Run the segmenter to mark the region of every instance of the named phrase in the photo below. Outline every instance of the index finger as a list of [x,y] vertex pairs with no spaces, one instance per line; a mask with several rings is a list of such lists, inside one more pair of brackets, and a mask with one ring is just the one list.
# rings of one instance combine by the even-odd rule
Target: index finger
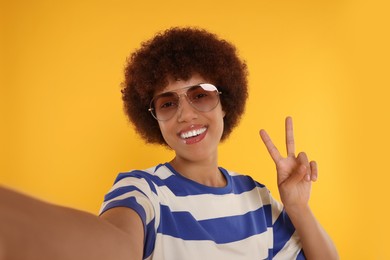
[[265,130],[261,129],[263,130],[260,130],[260,134],[261,138],[267,149],[271,157],[276,164],[282,157],[280,154],[280,153]]
[[295,143],[294,139],[293,126],[292,119],[291,117],[287,117],[285,122],[286,140],[286,144],[287,152],[288,156],[295,156]]

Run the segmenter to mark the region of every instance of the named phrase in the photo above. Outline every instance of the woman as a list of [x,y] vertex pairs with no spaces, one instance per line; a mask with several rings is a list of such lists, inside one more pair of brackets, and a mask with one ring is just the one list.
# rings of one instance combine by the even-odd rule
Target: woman
[[[308,205],[311,183],[317,179],[317,170],[315,162],[309,162],[305,153],[295,154],[293,131],[291,118],[286,118],[286,140],[288,157],[282,157],[265,131],[259,133],[277,167],[278,183],[282,204],[274,200],[265,186],[255,181],[251,177],[235,173],[218,166],[218,143],[226,139],[238,122],[244,110],[247,93],[247,71],[245,63],[238,58],[233,45],[204,30],[189,28],[172,28],[144,43],[128,60],[125,80],[122,91],[126,112],[137,131],[146,142],[164,145],[174,150],[175,156],[171,161],[146,169],[119,174],[115,184],[105,198],[99,218],[79,211],[46,204],[4,189],[0,191],[7,200],[1,199],[0,204],[3,211],[0,221],[6,230],[0,239],[0,246],[5,256],[23,259],[23,253],[18,252],[14,236],[23,228],[30,234],[25,239],[30,255],[37,255],[41,259],[271,259],[338,259],[337,252],[332,242],[313,215]],[[6,216],[21,216],[26,210],[27,204],[40,211],[31,217],[38,222],[38,229],[31,228],[23,217],[13,218]],[[26,207],[14,207],[15,203]]]

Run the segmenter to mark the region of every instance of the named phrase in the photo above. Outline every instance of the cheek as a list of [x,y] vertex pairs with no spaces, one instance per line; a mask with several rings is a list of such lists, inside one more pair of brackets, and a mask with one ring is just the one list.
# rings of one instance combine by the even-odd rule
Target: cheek
[[226,113],[223,109],[221,105],[220,105],[218,109],[219,109],[219,116],[221,119],[223,121],[226,115]]
[[226,113],[223,111],[221,109],[216,119],[216,122],[218,122],[218,127],[220,130],[221,134],[222,134],[224,127],[224,118]]
[[164,137],[165,130],[165,128],[164,124],[159,121],[158,122],[160,131]]
[[172,132],[168,130],[170,129],[168,124],[166,123],[168,122],[160,122],[159,120],[159,125],[160,131],[163,137],[166,142],[167,143],[169,144],[167,139],[169,139],[169,134],[167,133]]

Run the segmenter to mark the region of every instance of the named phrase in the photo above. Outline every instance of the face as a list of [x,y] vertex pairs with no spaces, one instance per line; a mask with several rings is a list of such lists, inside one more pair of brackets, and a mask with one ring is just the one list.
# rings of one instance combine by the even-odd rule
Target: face
[[217,106],[210,111],[206,112],[200,112],[191,105],[184,94],[188,89],[189,86],[193,86],[202,83],[211,83],[195,73],[190,79],[185,81],[181,80],[170,80],[167,87],[156,95],[169,91],[174,91],[180,96],[179,101],[179,106],[173,117],[165,121],[158,121],[160,129],[164,138],[167,143],[176,153],[176,158],[183,159],[189,161],[212,160],[217,159],[217,150],[219,142],[223,132],[223,118],[225,114],[219,101]]

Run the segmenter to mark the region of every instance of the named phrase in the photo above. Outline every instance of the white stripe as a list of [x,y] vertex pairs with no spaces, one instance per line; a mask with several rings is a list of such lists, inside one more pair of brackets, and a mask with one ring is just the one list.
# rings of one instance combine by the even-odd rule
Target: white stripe
[[[212,194],[192,195],[181,197],[175,196],[166,186],[158,187],[158,198],[160,199],[160,203],[169,207],[171,211],[185,211],[190,212],[197,220],[201,220],[222,217],[240,215],[256,210],[271,202],[265,200],[263,199],[268,197],[268,191],[265,189],[254,188],[253,190],[238,194],[230,194],[220,195]],[[234,204],[234,207],[230,206]],[[260,194],[265,193],[267,194]]]
[[283,204],[276,200],[272,198],[271,199],[272,216],[272,225],[274,225],[274,224],[280,215],[283,210]]
[[158,166],[153,166],[155,167],[151,167],[145,170],[141,170],[148,173],[152,175],[153,175],[156,170],[156,167]]
[[[249,260],[258,259],[264,259],[268,257],[268,251],[271,246],[273,246],[267,243],[272,240],[272,230],[267,230],[269,231],[248,238],[243,240],[224,244],[215,244],[214,242],[206,240],[202,241],[187,241],[169,236],[165,235],[157,234],[156,240],[156,244],[152,259],[155,260],[180,260],[184,259],[188,260],[211,259],[217,259],[230,260],[245,259]],[[269,234],[269,233],[271,233],[271,238]]]
[[[164,180],[168,178],[173,175],[174,175],[165,165],[164,166],[160,166],[158,170],[155,173],[154,171],[154,175],[158,176],[160,179]],[[152,172],[151,174],[153,174]]]
[[[128,177],[121,179],[121,180],[114,184],[110,190],[110,192],[121,187],[131,186],[135,186],[137,187],[144,192],[151,190],[149,184],[146,180],[142,178],[132,177]],[[149,195],[148,193],[147,195]]]
[[[152,192],[151,191],[148,183],[144,179],[140,179],[133,177],[126,177],[119,181],[112,187],[111,191],[126,186],[134,186],[140,189],[144,192],[151,192],[147,195],[155,206],[155,209],[159,209],[158,203],[168,206],[172,212],[184,211],[191,212],[195,219],[200,220],[208,219],[231,216],[241,215],[258,209],[265,205],[269,205],[271,203],[268,188],[257,187],[249,191],[239,194],[224,194],[220,195],[216,194],[209,194],[193,195],[177,197],[168,187],[164,186],[159,187],[155,186],[157,191],[157,195]],[[277,211],[274,212],[273,222],[275,220]],[[235,207],[230,206],[235,204]],[[144,195],[136,194],[142,196]]]

